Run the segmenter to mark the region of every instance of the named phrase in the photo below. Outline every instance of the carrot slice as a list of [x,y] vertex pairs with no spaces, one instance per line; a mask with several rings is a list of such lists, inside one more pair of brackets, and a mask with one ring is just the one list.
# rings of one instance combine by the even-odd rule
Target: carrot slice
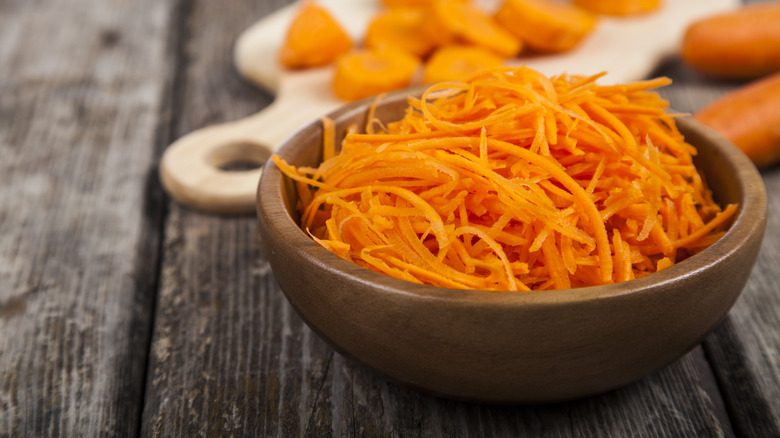
[[440,45],[459,44],[476,45],[490,50],[505,58],[514,57],[519,53],[522,47],[522,42],[497,23],[494,19],[481,9],[472,3],[461,0],[436,0],[427,10],[425,29],[430,38]]
[[594,14],[575,5],[551,0],[505,0],[495,15],[496,21],[532,49],[541,52],[561,52],[569,50],[578,45],[582,39],[590,33],[596,24],[597,20]]
[[327,65],[332,62],[339,56],[349,51],[352,47],[352,40],[339,24],[327,10],[312,0],[307,0],[301,6],[292,20],[278,54],[280,63],[289,68],[303,68]]
[[342,56],[337,62],[333,85],[333,90],[337,97],[347,101],[354,101],[385,92],[407,87],[410,83],[421,62],[415,57],[402,51],[386,48],[382,50],[360,50]]
[[[297,182],[302,225],[322,247],[361,266],[408,281],[451,288],[515,291],[564,289],[627,281],[662,270],[704,249],[724,235],[738,206],[718,206],[693,165],[694,146],[686,144],[672,117],[664,111],[667,105],[652,89],[670,82],[664,78],[610,86],[597,85],[598,76],[585,77],[564,75],[550,78],[527,68],[501,67],[481,70],[461,81],[435,83],[418,98],[410,98],[405,116],[378,129],[370,114],[366,133],[349,132],[341,143],[341,151],[314,168],[294,168],[277,156],[272,159],[286,175]],[[332,156],[334,140],[323,141],[323,148]],[[322,124],[329,137],[333,135],[329,123]]]
[[381,0],[381,3],[385,6],[389,8],[423,8],[429,6],[434,0]]
[[436,44],[423,30],[425,13],[422,9],[408,8],[395,8],[381,12],[372,18],[368,25],[364,38],[364,45],[370,49],[380,49],[389,47],[406,51],[418,57],[425,57],[435,48]]
[[503,65],[503,58],[497,55],[493,52],[482,48],[473,46],[446,46],[437,50],[425,64],[422,81],[423,83],[428,84],[439,82],[459,80],[464,78],[473,73],[482,69],[497,67]]
[[655,10],[662,4],[662,0],[574,0],[574,3],[586,9],[599,14],[623,16],[633,15],[645,13]]

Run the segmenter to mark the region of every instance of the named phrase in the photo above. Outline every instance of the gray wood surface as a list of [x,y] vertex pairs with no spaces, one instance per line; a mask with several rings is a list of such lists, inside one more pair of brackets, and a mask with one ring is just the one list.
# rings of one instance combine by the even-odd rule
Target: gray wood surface
[[172,0],[52,1],[2,0],[0,10],[0,436],[61,436],[136,435],[139,427],[156,279],[162,200],[153,171],[164,100],[175,66],[169,61],[168,44]]
[[[163,148],[177,137],[201,127],[247,116],[270,104],[272,96],[239,79],[231,64],[231,47],[237,35],[249,25],[289,2],[246,0],[68,0],[0,0],[0,410],[0,436],[522,436],[739,436],[743,437],[780,436],[780,167],[763,172],[770,197],[770,216],[764,247],[747,288],[724,322],[688,355],[636,383],[597,397],[546,406],[493,406],[449,401],[421,394],[386,380],[334,352],[305,326],[286,302],[267,264],[253,217],[222,217],[189,210],[163,197],[155,167]],[[676,109],[693,112],[721,94],[742,84],[707,80],[672,58],[655,73],[672,76],[675,84],[662,91]]]

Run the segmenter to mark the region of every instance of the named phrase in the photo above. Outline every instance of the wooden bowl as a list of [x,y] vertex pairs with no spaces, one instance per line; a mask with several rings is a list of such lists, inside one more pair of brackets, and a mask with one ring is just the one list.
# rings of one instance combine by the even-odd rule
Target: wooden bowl
[[[260,235],[275,276],[290,303],[308,325],[336,350],[390,378],[430,394],[462,400],[496,403],[541,403],[563,401],[593,395],[627,384],[677,359],[694,347],[722,320],[743,289],[757,257],[766,221],[767,201],[762,179],[752,163],[734,146],[688,117],[677,120],[687,140],[700,150],[695,162],[709,183],[718,203],[739,203],[739,210],[727,234],[706,250],[667,269],[636,280],[604,286],[545,292],[492,292],[473,290],[455,290],[419,285],[375,273],[341,259],[316,244],[297,226],[296,195],[289,181],[271,161],[265,167],[258,188],[257,206]],[[317,121],[301,129],[284,143],[278,153],[292,165],[316,166],[321,159],[321,124]],[[368,101],[346,106],[329,115],[336,122],[338,139],[350,124],[364,126]],[[419,95],[421,90],[408,90],[389,95],[377,109],[376,116],[383,120],[399,120],[410,92]]]

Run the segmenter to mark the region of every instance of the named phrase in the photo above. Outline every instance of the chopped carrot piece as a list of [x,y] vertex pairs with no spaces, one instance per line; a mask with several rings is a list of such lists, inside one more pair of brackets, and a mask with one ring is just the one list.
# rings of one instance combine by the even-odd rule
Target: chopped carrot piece
[[670,258],[666,257],[659,259],[657,263],[657,271],[660,271],[669,267],[674,263]]
[[507,58],[516,56],[522,48],[522,42],[497,23],[492,17],[475,5],[469,2],[461,0],[435,0],[432,6],[427,9],[425,30],[429,36],[440,45],[457,44],[477,45],[493,51],[499,55]]
[[382,50],[361,50],[344,55],[337,62],[333,85],[333,89],[337,97],[347,101],[354,101],[385,92],[406,87],[410,84],[420,64],[417,58],[403,51],[386,48]]
[[561,52],[569,50],[578,45],[583,38],[591,32],[597,21],[596,16],[592,13],[572,4],[559,2],[554,0],[505,0],[502,4],[495,16],[496,21],[521,40],[531,49],[541,52]]
[[426,63],[423,74],[422,82],[428,84],[438,82],[458,80],[462,79],[475,72],[487,68],[493,68],[503,65],[503,58],[488,50],[474,46],[444,46],[436,51]]
[[367,48],[374,49],[380,49],[388,47],[404,50],[418,57],[425,57],[433,50],[436,44],[423,30],[424,22],[424,13],[422,9],[402,8],[396,8],[384,11],[373,17],[368,25],[365,35],[364,43]]
[[640,14],[650,12],[658,8],[662,4],[662,0],[574,0],[574,3],[586,9],[598,14],[624,16]]
[[435,0],[381,0],[381,3],[385,6],[389,8],[423,8],[428,6]]
[[[725,234],[738,206],[717,206],[691,160],[696,148],[686,143],[672,116],[664,111],[668,104],[651,89],[670,83],[664,78],[610,86],[597,85],[598,76],[586,77],[565,75],[549,78],[529,68],[504,67],[481,70],[458,82],[440,82],[429,87],[420,98],[411,98],[404,116],[375,130],[374,116],[369,115],[365,134],[350,131],[343,139],[340,152],[313,168],[291,166],[276,155],[272,161],[298,185],[302,226],[315,241],[338,256],[372,270],[404,280],[448,288],[519,291],[575,288],[632,280],[666,268],[704,249]],[[322,141],[326,156],[331,156],[335,139]],[[331,125],[324,123],[324,135],[333,136]]]
[[288,68],[303,68],[321,66],[331,63],[339,56],[349,51],[352,47],[352,40],[327,10],[312,0],[307,0],[301,6],[290,25],[279,52],[279,61]]

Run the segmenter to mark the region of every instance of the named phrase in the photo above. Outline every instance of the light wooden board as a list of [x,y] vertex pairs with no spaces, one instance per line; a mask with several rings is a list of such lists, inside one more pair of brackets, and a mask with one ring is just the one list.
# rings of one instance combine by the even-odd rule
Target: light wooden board
[[[260,168],[242,172],[224,172],[218,166],[227,161],[260,161],[271,154],[288,136],[307,123],[345,104],[333,95],[330,84],[333,72],[331,66],[296,71],[283,69],[277,61],[277,52],[289,25],[298,7],[297,3],[283,8],[251,25],[240,34],[234,45],[233,60],[238,72],[245,78],[275,94],[275,101],[258,113],[243,119],[209,127],[190,133],[171,145],[161,164],[161,179],[171,195],[186,204],[206,210],[224,213],[253,213],[256,184]],[[549,75],[565,73],[586,75],[607,72],[601,83],[620,83],[644,78],[666,58],[675,52],[686,27],[692,22],[705,16],[733,8],[739,3],[735,0],[666,0],[660,9],[652,13],[628,18],[602,17],[594,32],[576,49],[564,54],[518,58],[507,62],[513,65],[526,65]],[[320,4],[327,8],[357,42],[361,40],[368,22],[379,10],[379,0],[321,0]],[[488,10],[496,5],[489,2],[483,6]]]

